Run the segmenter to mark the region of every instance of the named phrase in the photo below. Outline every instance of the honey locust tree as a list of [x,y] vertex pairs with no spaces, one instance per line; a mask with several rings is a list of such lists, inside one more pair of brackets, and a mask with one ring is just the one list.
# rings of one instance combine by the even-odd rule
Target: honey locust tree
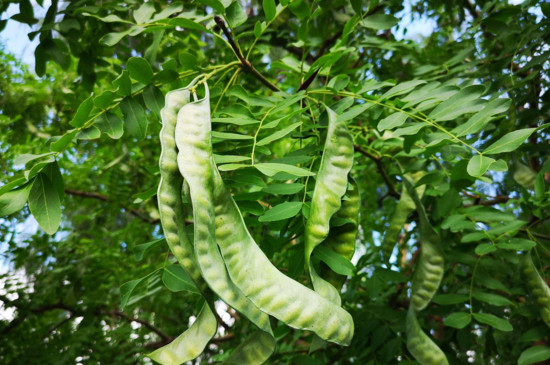
[[[8,364],[113,363],[177,363],[180,355],[195,363],[354,364],[533,364],[550,359],[550,292],[546,281],[550,250],[548,121],[549,109],[549,3],[527,0],[515,5],[503,0],[423,1],[242,1],[220,0],[170,1],[13,1],[0,3],[0,29],[9,21],[27,24],[37,45],[32,69],[3,49],[0,56],[0,168],[4,172],[0,192],[0,336],[0,362]],[[249,309],[223,293],[203,265],[207,263],[195,248],[210,242],[221,264],[214,272],[256,309]],[[269,261],[229,260],[228,249],[241,231],[250,251]],[[335,322],[342,339],[313,325],[317,307],[341,314]],[[286,283],[315,299],[299,310],[309,319],[301,322],[288,313],[300,300],[288,300]],[[282,307],[264,303],[247,283],[267,285]],[[191,349],[171,349],[174,360],[160,356],[181,333]],[[175,245],[169,236],[166,213],[180,218]],[[188,256],[198,267],[196,278],[176,245],[189,242]],[[241,217],[231,223],[233,237],[222,234],[220,218]],[[191,106],[200,106],[211,120],[187,117]],[[161,176],[172,185],[168,198],[157,194]],[[193,158],[193,153],[212,153],[212,165]],[[185,140],[194,131],[207,139]],[[176,132],[161,128],[177,121]],[[203,332],[185,332],[193,324]],[[166,161],[160,170],[161,147]],[[214,324],[203,319],[208,310]]]

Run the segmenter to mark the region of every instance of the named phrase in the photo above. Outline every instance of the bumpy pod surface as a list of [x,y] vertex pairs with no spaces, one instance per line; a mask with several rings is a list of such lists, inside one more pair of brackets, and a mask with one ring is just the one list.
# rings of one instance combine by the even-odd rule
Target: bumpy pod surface
[[525,277],[527,284],[533,295],[541,313],[542,318],[550,328],[550,289],[545,280],[540,275],[533,262],[530,251],[521,257],[522,272]]
[[169,344],[158,349],[147,356],[163,365],[178,365],[194,359],[200,355],[210,340],[215,334],[217,330],[217,321],[209,306],[205,303],[197,318],[188,330],[184,332]]
[[[407,188],[403,185],[401,193],[400,199],[391,218],[383,240],[381,244],[381,248],[383,259],[388,263],[395,246],[398,241],[400,232],[407,221],[409,214],[415,210],[415,204],[408,192]],[[423,176],[424,172],[420,171],[415,173],[406,175],[412,182],[416,182]],[[418,196],[421,197],[425,189],[425,185],[416,188]]]
[[[334,217],[346,221],[342,226],[332,227],[330,232],[323,244],[335,252],[345,257],[346,259],[351,260],[355,251],[356,242],[358,231],[359,211],[361,202],[359,189],[356,183],[350,177],[350,185],[353,187],[347,191],[348,200],[342,200],[341,207]],[[326,273],[322,273],[322,277],[326,278],[333,286],[339,290],[342,286],[346,277],[338,274],[329,269]]]
[[338,290],[328,282],[319,276],[311,262],[311,255],[314,249],[326,239],[329,234],[331,217],[341,208],[341,200],[347,189],[349,172],[353,164],[353,156],[354,152],[353,139],[344,121],[338,121],[337,116],[332,110],[327,107],[328,121],[328,129],[323,154],[314,189],[309,217],[305,229],[305,259],[315,291],[331,301],[340,305],[340,298]]
[[449,365],[448,361],[445,355],[442,351],[423,331],[419,325],[413,305],[411,305],[408,310],[406,323],[407,345],[408,350],[421,365]]
[[216,226],[216,238],[232,280],[261,310],[273,316],[294,328],[312,331],[323,339],[343,345],[348,345],[353,335],[354,328],[352,316],[339,306],[322,297],[314,291],[284,275],[272,264],[256,243],[248,231],[238,207],[230,193],[226,188],[220,175],[212,159],[210,159],[215,181],[214,199]]
[[[181,195],[183,180],[176,165],[177,152],[174,138],[177,112],[182,107],[190,101],[190,95],[188,87],[172,91],[166,95],[165,106],[161,111],[162,127],[160,134],[161,151],[160,166],[161,179],[158,191],[158,200],[161,223],[168,246],[178,261],[191,277],[199,289],[203,289],[204,285],[197,262],[194,257],[193,248],[187,237],[185,230],[185,220]],[[177,365],[195,359],[204,349],[217,330],[217,319],[206,302],[197,318],[191,327],[171,342],[147,356],[163,365]]]
[[[205,98],[189,103],[182,107],[178,113],[176,129],[176,144],[178,148],[178,154],[177,159],[179,170],[187,182],[193,207],[194,227],[194,246],[195,254],[204,278],[212,290],[219,295],[222,300],[243,314],[253,323],[273,338],[268,316],[257,308],[253,302],[249,300],[233,282],[228,273],[223,259],[217,247],[213,193],[214,185],[212,166],[213,158],[210,131],[211,133],[210,109],[208,88],[205,84]],[[263,353],[261,358],[249,359],[248,364],[260,364],[264,362],[274,349],[274,339],[273,344],[268,353]],[[255,346],[254,343],[259,339],[252,339],[252,345],[259,349],[265,349],[263,340]]]
[[424,309],[429,303],[440,285],[444,272],[444,258],[439,236],[431,224],[428,218],[425,210],[416,191],[408,179],[404,177],[404,182],[410,195],[415,203],[419,217],[421,252],[413,279],[412,288],[411,301],[417,311]]

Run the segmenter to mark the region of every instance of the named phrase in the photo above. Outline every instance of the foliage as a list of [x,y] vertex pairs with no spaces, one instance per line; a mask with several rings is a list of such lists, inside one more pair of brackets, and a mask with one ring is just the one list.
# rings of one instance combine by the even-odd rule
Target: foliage
[[[356,332],[348,348],[320,341],[310,332],[295,330],[272,318],[276,348],[269,363],[349,364],[425,363],[414,344],[407,349],[407,333],[421,333],[441,349],[451,364],[530,364],[550,358],[545,272],[550,246],[548,129],[549,101],[548,48],[550,6],[540,0],[511,5],[506,1],[429,1],[412,3],[397,1],[261,1],[199,0],[191,2],[163,1],[52,2],[43,19],[36,19],[30,0],[15,1],[21,11],[11,19],[36,27],[29,37],[38,39],[34,74],[4,51],[0,57],[0,159],[5,176],[0,192],[0,241],[9,271],[1,276],[0,301],[13,315],[0,320],[0,361],[7,364],[112,363],[151,363],[145,354],[166,344],[185,331],[203,304],[192,279],[177,265],[163,237],[156,196],[159,179],[161,114],[167,92],[184,86],[197,76],[210,85],[213,156],[254,240],[273,264],[286,275],[311,288],[310,277],[348,277],[340,293],[343,308],[353,316]],[[319,245],[310,258],[304,243],[329,123],[326,105],[351,132],[355,151],[351,173],[361,200],[358,223],[334,215],[329,232],[359,226],[352,268],[348,258]],[[218,333],[197,361],[223,361],[256,330],[254,325],[234,310],[218,302]],[[431,292],[422,279],[434,274],[423,270],[423,252],[442,252],[441,285],[419,305],[409,306],[411,286]],[[426,39],[410,40],[397,36],[408,31],[401,21],[408,13],[413,18],[434,20],[435,28]],[[188,209],[187,224],[194,218]]]

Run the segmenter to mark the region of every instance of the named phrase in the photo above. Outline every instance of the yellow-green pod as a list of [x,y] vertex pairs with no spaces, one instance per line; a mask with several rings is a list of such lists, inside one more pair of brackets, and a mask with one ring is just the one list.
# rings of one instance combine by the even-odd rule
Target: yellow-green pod
[[422,365],[449,365],[448,360],[443,352],[423,331],[418,322],[413,305],[410,305],[407,315],[406,324],[407,348],[416,360]]
[[[193,208],[194,228],[194,252],[202,274],[211,289],[220,296],[223,301],[244,315],[267,335],[253,338],[239,349],[235,351],[234,358],[247,359],[245,365],[263,364],[274,350],[275,343],[270,324],[268,315],[264,313],[249,299],[242,292],[230,278],[224,261],[217,246],[216,239],[217,235],[215,221],[213,159],[211,140],[211,128],[209,94],[208,88],[205,83],[205,98],[185,104],[178,112],[175,139],[178,150],[177,163],[180,171],[187,183]],[[238,353],[246,350],[246,354]]]
[[[179,172],[176,161],[177,153],[175,142],[176,113],[190,100],[189,87],[195,82],[192,82],[188,87],[169,92],[166,96],[165,105],[161,112],[162,128],[160,133],[161,155],[159,163],[161,178],[158,191],[158,200],[161,223],[167,244],[178,261],[193,280],[200,291],[206,289],[193,253],[193,248],[187,237],[185,230],[185,218],[181,196],[183,180]],[[184,332],[169,344],[160,348],[147,356],[163,365],[177,365],[195,359],[204,349],[217,330],[217,319],[206,301],[195,322]]]
[[526,280],[526,282],[532,293],[535,298],[535,302],[539,308],[542,318],[546,324],[550,327],[550,289],[545,280],[540,275],[533,262],[530,251],[521,256],[521,262],[522,272]]
[[330,221],[333,215],[338,212],[341,206],[341,200],[346,191],[348,183],[348,175],[353,164],[353,156],[354,152],[353,139],[344,121],[338,121],[337,114],[327,107],[328,121],[328,126],[326,140],[312,198],[309,217],[305,229],[305,258],[306,266],[309,270],[314,289],[324,297],[339,305],[341,301],[338,290],[328,282],[319,276],[311,262],[311,256],[314,249],[328,237],[330,228]]

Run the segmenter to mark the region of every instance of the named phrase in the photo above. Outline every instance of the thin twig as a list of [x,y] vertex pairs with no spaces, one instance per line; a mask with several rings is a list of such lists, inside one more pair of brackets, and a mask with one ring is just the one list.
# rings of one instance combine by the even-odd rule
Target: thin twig
[[244,72],[246,72],[252,75],[257,78],[260,82],[270,89],[274,91],[280,91],[280,89],[263,76],[260,72],[256,70],[252,63],[245,58],[242,53],[231,34],[224,21],[221,17],[215,15],[214,19],[216,23],[220,28],[223,32],[227,39],[236,56],[241,63],[241,66]]
[[354,146],[355,151],[359,152],[373,161],[376,165],[378,170],[386,184],[388,188],[388,194],[395,198],[399,198],[400,194],[396,191],[394,186],[385,169],[380,157],[376,156],[357,145]]

